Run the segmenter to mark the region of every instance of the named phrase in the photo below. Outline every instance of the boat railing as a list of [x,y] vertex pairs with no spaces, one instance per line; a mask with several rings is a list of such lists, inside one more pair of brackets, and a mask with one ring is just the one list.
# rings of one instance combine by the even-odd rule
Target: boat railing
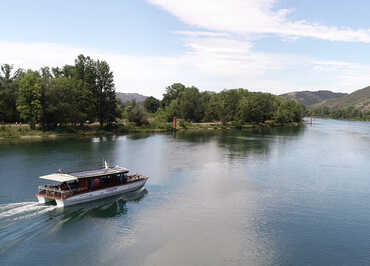
[[43,194],[46,196],[57,198],[62,198],[62,199],[73,195],[78,193],[84,190],[87,190],[84,188],[77,188],[64,190],[60,188],[62,187],[57,186],[45,185],[41,185],[37,188],[39,189],[39,194]]

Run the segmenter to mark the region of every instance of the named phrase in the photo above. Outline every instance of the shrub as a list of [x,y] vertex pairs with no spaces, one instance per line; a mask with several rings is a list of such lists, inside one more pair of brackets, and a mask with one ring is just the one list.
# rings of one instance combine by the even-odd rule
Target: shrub
[[128,120],[131,122],[134,122],[137,126],[148,125],[149,125],[149,123],[144,111],[144,108],[140,105],[135,105],[134,107],[130,108],[128,108],[127,112],[128,116]]

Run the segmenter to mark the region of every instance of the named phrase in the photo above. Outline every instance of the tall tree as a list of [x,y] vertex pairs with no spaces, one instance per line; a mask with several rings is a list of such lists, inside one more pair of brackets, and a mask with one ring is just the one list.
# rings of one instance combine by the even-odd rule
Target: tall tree
[[81,111],[86,114],[86,119],[92,122],[97,119],[96,97],[98,95],[96,91],[97,90],[96,85],[97,80],[96,67],[96,63],[93,59],[87,56],[80,54],[75,61],[75,79],[81,83],[79,85],[81,89],[86,92],[82,100],[85,104],[81,106]]
[[30,124],[30,127],[34,130],[40,116],[41,110],[41,79],[40,74],[36,71],[29,70],[20,78],[19,85],[19,93],[17,101],[17,108],[20,113],[21,118]]
[[107,62],[98,60],[96,63],[96,89],[94,90],[95,94],[95,98],[96,102],[95,102],[97,117],[101,127],[103,127],[104,123],[108,123],[108,125],[112,124],[115,120],[118,115],[117,110],[117,105],[116,98],[115,89],[113,81],[113,75]]
[[200,99],[200,95],[199,90],[195,87],[189,87],[191,88],[186,88],[181,91],[178,98],[178,104],[179,110],[181,117],[185,119],[185,120],[197,122],[201,121],[202,117],[201,104]]
[[85,101],[86,97],[90,92],[82,88],[79,81],[77,80],[65,77],[59,77],[52,80],[50,88],[47,92],[46,97],[47,104],[46,114],[47,120],[46,122],[49,128],[56,127],[58,124],[65,125],[70,123],[74,125],[82,124],[86,121],[87,117],[87,113],[84,112],[84,105],[91,103]]
[[181,95],[179,94],[185,90],[185,86],[183,84],[179,83],[175,83],[172,85],[167,87],[166,89],[166,93],[164,95],[163,93],[163,98],[161,102],[162,107],[165,107],[170,105],[173,99],[174,100],[176,99]]
[[44,67],[40,69],[41,77],[41,93],[40,100],[41,108],[40,119],[41,127],[42,129],[46,129],[47,123],[47,111],[48,103],[46,97],[47,91],[50,90],[50,87],[52,79],[52,75],[50,71],[49,67]]

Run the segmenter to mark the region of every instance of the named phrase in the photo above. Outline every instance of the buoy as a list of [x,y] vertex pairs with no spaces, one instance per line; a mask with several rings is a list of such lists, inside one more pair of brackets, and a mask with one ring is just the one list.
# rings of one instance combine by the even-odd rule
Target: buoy
[[176,116],[174,116],[173,119],[173,130],[176,131]]

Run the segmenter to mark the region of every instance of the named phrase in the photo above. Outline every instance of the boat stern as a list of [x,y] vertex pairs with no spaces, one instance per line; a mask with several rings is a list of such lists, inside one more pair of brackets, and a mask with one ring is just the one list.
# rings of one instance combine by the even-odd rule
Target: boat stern
[[58,208],[61,208],[65,206],[65,204],[64,200],[55,200]]
[[48,202],[52,201],[52,199],[41,196],[37,194],[36,195],[36,196],[38,200],[38,201],[40,204],[44,204]]

